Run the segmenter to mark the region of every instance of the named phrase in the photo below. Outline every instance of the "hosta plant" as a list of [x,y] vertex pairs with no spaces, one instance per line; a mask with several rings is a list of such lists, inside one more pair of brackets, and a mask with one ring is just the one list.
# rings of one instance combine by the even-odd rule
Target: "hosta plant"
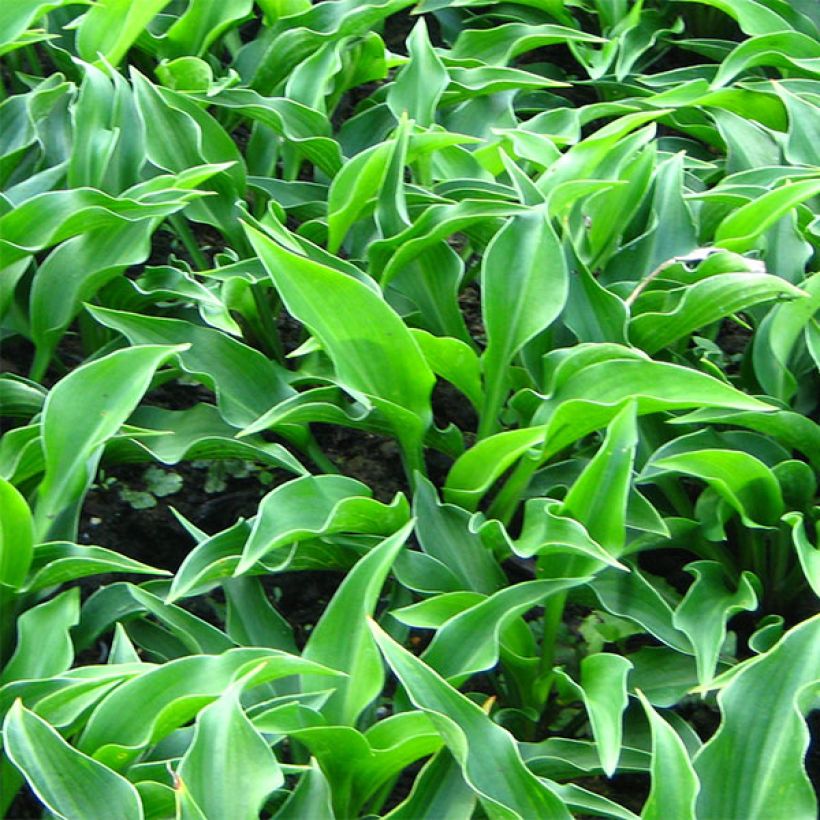
[[[18,0],[0,9],[0,719],[0,804],[5,817],[128,818],[681,818],[734,820],[815,818],[820,696],[820,553],[817,478],[820,461],[820,14],[812,1],[480,0],[144,0]],[[133,509],[110,489],[135,483],[134,463],[175,469],[176,484],[149,509]]]

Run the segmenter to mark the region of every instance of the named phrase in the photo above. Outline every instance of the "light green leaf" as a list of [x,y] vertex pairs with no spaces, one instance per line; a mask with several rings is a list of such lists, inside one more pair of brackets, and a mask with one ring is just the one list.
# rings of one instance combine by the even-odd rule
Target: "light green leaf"
[[[366,398],[390,420],[403,447],[408,472],[421,464],[421,440],[432,421],[430,398],[435,378],[411,334],[398,315],[367,286],[337,271],[287,250],[253,228],[246,226],[248,236],[267,269],[291,314],[304,323],[317,338],[334,363],[339,380],[345,388]],[[327,296],[333,293],[333,311],[327,310]]]
[[197,717],[193,738],[175,774],[206,817],[230,817],[239,820],[257,820],[264,801],[270,793],[284,784],[284,775],[269,745],[244,713],[239,699],[241,691],[247,681],[243,679],[232,684],[212,703],[204,708]]
[[183,351],[183,347],[147,345],[117,351],[74,370],[51,390],[43,407],[42,438],[45,461],[45,473],[38,490],[34,520],[35,532],[39,540],[66,535],[73,540],[80,503],[91,482],[105,442],[115,434],[133,411],[147,389],[157,367],[174,354]]
[[0,477],[0,588],[16,590],[23,586],[32,560],[34,531],[31,513],[25,499],[14,486]]
[[[723,718],[718,730],[695,757],[694,767],[702,785],[697,804],[697,817],[734,817],[755,818],[776,817],[813,818],[818,806],[804,766],[804,758],[809,742],[809,733],[802,716],[817,706],[820,695],[820,616],[816,616],[792,628],[770,651],[746,661],[737,669],[717,697]],[[775,716],[776,720],[762,720],[760,716]]]
[[688,636],[695,651],[699,683],[704,686],[711,681],[715,674],[721,649],[727,634],[726,624],[731,617],[741,611],[753,610],[759,605],[755,585],[756,578],[749,572],[742,572],[736,590],[730,590],[727,586],[724,567],[714,561],[696,561],[685,568],[696,578],[673,615],[673,625]]
[[50,725],[24,707],[19,699],[9,712],[4,723],[4,744],[6,753],[15,765],[25,776],[34,792],[55,816],[69,820],[105,820],[114,816],[143,820],[143,811],[139,797],[133,785],[120,775],[68,745]]
[[584,658],[581,663],[580,684],[574,682],[565,671],[557,670],[559,693],[563,687],[568,697],[581,699],[586,707],[602,768],[607,777],[611,777],[617,768],[621,751],[623,731],[623,715],[628,702],[627,681],[632,665],[629,660],[619,655],[607,653],[598,653]]
[[347,575],[312,632],[303,653],[305,659],[346,673],[344,680],[315,678],[315,688],[335,686],[335,690],[322,711],[329,722],[354,726],[362,710],[381,692],[384,674],[376,645],[367,628],[366,618],[373,615],[382,586],[395,559],[412,531],[413,522],[408,522],[404,527],[367,553]]
[[651,771],[652,783],[650,793],[640,815],[643,820],[696,820],[695,803],[699,789],[698,779],[681,738],[665,719],[654,708],[639,689],[637,693],[649,721],[652,738],[652,766]]
[[63,672],[70,667],[74,657],[74,648],[69,632],[80,620],[79,589],[75,587],[22,613],[16,622],[17,642],[14,653],[0,674],[0,685],[16,680],[48,678]]
[[486,714],[480,707],[453,688],[434,671],[394,641],[371,620],[373,634],[386,660],[406,690],[412,702],[427,714],[461,767],[466,782],[476,793],[491,817],[507,820],[524,820],[532,817],[569,818],[569,814],[562,802],[525,766],[513,737]]
[[563,309],[568,294],[568,272],[561,245],[552,227],[545,206],[531,208],[527,213],[514,217],[496,234],[485,253],[481,274],[482,313],[487,336],[487,347],[482,358],[486,390],[478,437],[483,438],[498,430],[497,418],[509,388],[508,370],[513,357],[527,342],[550,326]]

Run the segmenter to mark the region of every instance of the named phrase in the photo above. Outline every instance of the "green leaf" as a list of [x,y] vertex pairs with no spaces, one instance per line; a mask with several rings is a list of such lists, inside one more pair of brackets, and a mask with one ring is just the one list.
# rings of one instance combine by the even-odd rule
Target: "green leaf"
[[[779,816],[806,818],[816,816],[817,806],[812,787],[804,767],[804,758],[809,742],[809,733],[802,716],[817,705],[820,670],[820,616],[816,616],[792,628],[769,652],[746,661],[736,670],[731,670],[731,678],[717,697],[723,718],[718,730],[695,757],[694,767],[702,785],[697,804],[697,817],[756,817]],[[774,720],[762,720],[760,716],[772,716]]]
[[242,427],[259,417],[273,406],[293,395],[295,391],[287,384],[284,370],[258,351],[217,330],[177,319],[169,319],[112,310],[107,308],[89,307],[89,312],[102,324],[124,334],[132,344],[188,344],[187,348],[177,350],[181,367],[188,373],[198,378],[216,392],[218,405],[224,419],[233,426]]
[[416,777],[410,795],[389,813],[384,816],[390,820],[417,820],[420,816],[446,817],[450,820],[470,820],[474,812],[476,801],[475,794],[465,781],[458,763],[446,747],[435,754]]
[[539,25],[529,25],[517,23],[511,23],[486,29],[465,28],[459,35],[454,45],[452,56],[458,58],[469,58],[496,65],[506,65],[516,56],[527,51],[560,43],[581,42],[598,43],[602,42],[602,38],[574,29],[563,26],[549,24]]
[[164,56],[202,55],[221,34],[235,23],[248,15],[252,7],[252,0],[221,0],[217,3],[212,0],[192,0],[183,14],[176,17],[173,24],[161,38],[161,51]]
[[492,817],[514,820],[535,817],[567,818],[571,817],[563,804],[525,765],[512,735],[496,723],[477,705],[449,685],[433,670],[394,641],[371,621],[373,634],[386,660],[406,690],[412,702],[428,715],[462,769],[463,776]]
[[[582,436],[607,424],[630,398],[636,401],[638,416],[664,411],[708,406],[767,412],[774,410],[772,406],[747,395],[719,380],[685,367],[630,356],[614,360],[592,361],[587,365],[583,360],[584,348],[593,353],[597,346],[579,346],[568,358],[562,371],[563,377],[533,416],[532,425],[548,423],[546,456],[556,453]],[[577,369],[570,364],[577,354],[581,364]]]
[[238,648],[215,655],[195,655],[170,661],[128,681],[111,692],[94,710],[88,720],[78,743],[79,748],[114,769],[121,770],[130,765],[149,744],[155,743],[192,719],[203,707],[217,699],[234,680],[253,671],[255,677],[248,685],[257,685],[289,676],[315,674],[330,675],[332,671],[307,660],[271,649]]
[[420,16],[406,40],[409,59],[389,88],[386,99],[387,105],[398,120],[405,113],[419,125],[426,128],[434,124],[437,105],[449,82],[447,70],[430,43],[424,18]]
[[797,512],[790,512],[782,519],[792,527],[792,538],[802,571],[814,594],[820,597],[820,548],[813,546],[809,540],[803,515]]
[[638,569],[633,567],[630,573],[608,569],[600,573],[589,584],[604,609],[618,616],[628,618],[643,626],[649,633],[678,652],[694,654],[689,639],[673,624],[673,611],[669,604],[652,584]]
[[789,182],[765,193],[730,213],[717,227],[714,240],[715,245],[737,252],[747,251],[756,246],[757,240],[765,231],[793,208],[820,193],[820,179],[809,179],[800,181]]
[[182,347],[147,345],[118,351],[75,369],[50,390],[43,409],[42,438],[45,462],[45,473],[38,490],[34,520],[35,532],[39,540],[67,535],[72,540],[81,501],[92,480],[106,441],[114,435],[132,412],[146,391],[157,367],[172,355],[181,351]]
[[497,664],[505,627],[515,619],[552,596],[584,583],[585,578],[552,578],[548,580],[537,580],[508,586],[447,620],[437,631],[435,636],[422,657],[425,663],[443,677],[449,679],[466,677],[493,667]]
[[745,34],[750,35],[765,34],[787,30],[791,28],[781,15],[774,11],[766,1],[754,0],[680,0],[681,2],[694,3],[711,6],[719,9],[737,21],[738,25]]
[[602,768],[607,777],[611,777],[617,768],[622,746],[623,726],[623,714],[628,704],[627,681],[632,665],[629,660],[619,655],[607,653],[586,656],[581,663],[580,685],[576,683],[564,672],[559,670],[557,682],[559,693],[563,687],[569,696],[581,699],[586,707]]
[[384,674],[376,645],[367,628],[366,619],[374,613],[382,586],[395,559],[412,531],[413,521],[409,523],[364,556],[347,575],[312,632],[303,653],[303,658],[348,674],[344,680],[315,678],[316,688],[332,686],[336,688],[322,711],[329,722],[354,726],[363,709],[377,697],[382,688]]
[[626,542],[626,511],[638,438],[635,403],[629,401],[609,425],[603,443],[568,492],[561,509],[561,514],[571,517],[584,524],[591,537],[615,558],[621,553]]
[[[430,398],[435,378],[411,334],[398,315],[367,286],[337,271],[287,250],[253,228],[246,226],[248,236],[267,269],[290,313],[309,328],[333,361],[340,382],[345,388],[369,401],[389,419],[404,450],[408,470],[421,466],[421,440],[432,421]],[[327,310],[327,295],[333,293],[334,310]]]
[[418,539],[423,551],[449,569],[463,588],[486,594],[490,594],[503,587],[506,582],[503,572],[491,553],[472,530],[469,513],[457,506],[439,502],[434,486],[426,479],[419,479],[413,499],[413,513],[416,518],[416,530]]
[[699,684],[706,685],[712,680],[716,671],[720,652],[726,637],[726,623],[734,615],[741,611],[755,610],[759,604],[754,583],[757,579],[749,572],[741,573],[737,589],[732,591],[727,587],[724,567],[714,561],[697,561],[685,567],[695,579],[673,615],[673,625],[688,636],[695,651]]
[[103,58],[113,65],[117,65],[151,20],[168,4],[170,0],[145,0],[136,5],[127,0],[104,0],[96,3],[83,17],[76,36],[78,54],[89,63]]
[[[651,790],[641,814],[642,820],[664,820],[672,817],[676,820],[696,820],[695,803],[699,789],[699,782],[686,749],[679,735],[653,707],[639,689],[638,695],[650,725],[652,740]],[[671,816],[670,809],[674,812]]]
[[493,435],[479,442],[457,459],[448,473],[444,489],[444,495],[447,501],[457,504],[469,510],[475,510],[483,494],[499,476],[521,456],[536,445],[543,443],[546,432],[546,427],[528,427],[516,430],[507,430]]
[[133,785],[124,778],[98,762],[72,748],[50,725],[24,707],[19,699],[7,715],[4,724],[4,745],[6,753],[15,765],[25,776],[35,794],[55,816],[69,820],[98,820],[118,816],[143,820],[143,811],[139,797]]
[[380,143],[361,152],[344,164],[331,183],[327,198],[328,250],[332,253],[337,253],[348,231],[365,209],[368,203],[381,189],[393,154],[397,145],[396,141]]
[[435,336],[424,330],[411,328],[411,333],[434,373],[452,384],[466,396],[475,409],[479,412],[483,401],[483,390],[481,380],[481,366],[479,358],[473,349],[462,340],[450,337]]
[[752,341],[752,360],[756,377],[768,394],[787,402],[793,399],[798,390],[798,380],[790,367],[802,348],[801,337],[808,334],[812,322],[820,307],[820,274],[814,274],[801,283],[801,289],[809,294],[809,298],[797,299],[785,304],[775,306],[763,319]]
[[35,592],[91,575],[120,572],[125,573],[161,575],[171,575],[167,571],[155,568],[130,558],[115,551],[96,546],[82,545],[69,542],[47,542],[34,547],[31,577],[26,584],[26,592]]
[[479,437],[486,437],[497,429],[497,417],[509,388],[508,370],[513,357],[527,342],[550,326],[563,309],[568,294],[568,272],[561,245],[551,225],[545,206],[531,208],[527,213],[514,217],[496,234],[485,253],[481,274],[482,313],[487,336],[487,347],[482,358],[486,389],[485,403],[482,409]]
[[0,685],[17,680],[47,678],[62,673],[70,667],[74,658],[74,648],[69,632],[80,620],[79,589],[75,587],[64,592],[59,595],[24,612],[17,620],[17,644],[13,655],[3,669],[0,678]]
[[809,74],[820,75],[820,45],[816,38],[796,31],[779,30],[773,33],[753,36],[737,45],[721,64],[713,82],[713,87],[723,87],[748,68],[763,65],[784,68],[788,71],[796,68]]
[[321,475],[303,477],[280,485],[263,499],[235,573],[239,575],[249,570],[258,561],[274,550],[283,548],[308,538],[345,532],[352,532],[388,535],[396,531],[409,517],[408,505],[403,495],[398,494],[391,505],[385,505],[372,499],[372,492],[365,484],[343,476]]
[[331,802],[331,791],[326,778],[315,759],[311,759],[310,768],[300,776],[298,783],[285,803],[273,816],[273,820],[302,820],[309,817],[313,820],[334,820]]
[[204,708],[197,717],[193,738],[176,772],[176,776],[206,817],[234,817],[238,820],[256,820],[268,795],[284,784],[284,775],[269,745],[244,713],[239,698],[242,689],[247,681],[243,679],[232,684],[212,703]]
[[691,452],[682,453],[660,458],[647,464],[641,476],[641,481],[666,473],[679,473],[701,479],[709,484],[740,516],[744,524],[749,527],[774,526],[785,511],[780,485],[772,471],[759,459],[745,452],[717,449],[702,449]]
[[52,11],[66,5],[85,5],[87,0],[34,0],[21,0],[12,4],[5,4],[0,11],[0,45],[4,45],[18,39],[33,24]]
[[641,312],[631,320],[629,326],[629,335],[634,344],[650,354],[654,354],[696,330],[720,319],[746,309],[756,304],[787,296],[805,298],[803,292],[776,276],[765,274],[741,273],[727,273],[713,276],[680,289],[680,298],[671,310]]
[[0,589],[5,588],[17,591],[24,585],[33,556],[33,538],[34,534],[32,518],[27,502],[15,487],[4,479],[0,478]]
[[183,411],[150,406],[139,406],[129,419],[129,424],[144,431],[156,431],[157,435],[127,439],[118,438],[107,446],[106,455],[114,461],[142,460],[151,458],[165,465],[174,465],[185,460],[190,461],[202,459],[236,459],[256,462],[283,469],[298,475],[305,475],[308,471],[283,445],[265,441],[259,436],[246,436],[240,439],[236,428],[223,420],[218,409],[210,404],[201,403]]

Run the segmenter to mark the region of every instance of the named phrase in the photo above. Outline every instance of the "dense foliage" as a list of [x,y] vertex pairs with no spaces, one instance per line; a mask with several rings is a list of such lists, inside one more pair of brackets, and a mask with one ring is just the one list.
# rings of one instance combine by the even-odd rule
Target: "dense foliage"
[[[131,818],[523,818],[585,817],[810,820],[817,815],[809,714],[820,706],[820,645],[817,471],[820,466],[820,6],[813,0],[362,0],[10,0],[0,3],[0,336],[3,346],[0,458],[0,815]],[[210,516],[185,501],[207,472]],[[231,512],[232,486],[253,487],[251,511]],[[121,544],[96,541],[122,507]],[[130,528],[151,520],[140,549],[125,548]]]

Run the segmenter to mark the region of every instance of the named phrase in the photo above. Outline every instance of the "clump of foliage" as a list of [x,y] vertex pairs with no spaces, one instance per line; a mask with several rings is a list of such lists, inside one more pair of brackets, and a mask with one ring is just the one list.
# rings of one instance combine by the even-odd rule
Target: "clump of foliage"
[[[809,713],[820,706],[820,563],[817,496],[820,339],[820,9],[813,0],[510,0],[321,0],[13,0],[0,7],[0,327],[5,369],[0,380],[0,691],[0,812],[11,818],[22,799],[64,818],[566,818],[814,819],[818,807],[807,767]],[[264,495],[254,513],[211,532],[184,515],[175,566],[158,570],[151,543],[136,557],[79,538],[88,493],[129,462],[152,479],[135,507],[184,498],[191,467],[243,464]],[[309,628],[298,630],[275,593],[280,583],[333,570],[339,585]],[[328,446],[328,430],[396,451],[402,464],[388,493]],[[215,469],[219,491],[240,473]]]

